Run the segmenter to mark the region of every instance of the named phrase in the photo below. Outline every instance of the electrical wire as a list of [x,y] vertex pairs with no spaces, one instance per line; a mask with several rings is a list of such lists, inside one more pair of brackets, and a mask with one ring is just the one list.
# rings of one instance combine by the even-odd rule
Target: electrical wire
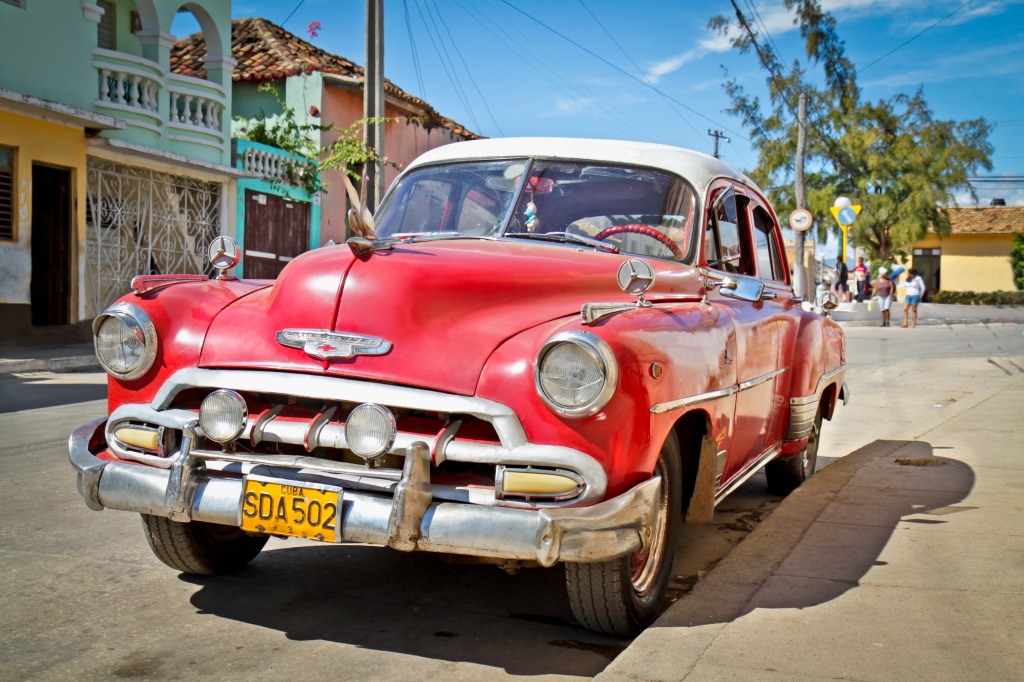
[[470,70],[468,65],[450,31],[448,27],[448,22],[445,22],[441,16],[440,10],[435,0],[432,4],[441,24],[444,28],[450,42],[462,64],[466,74],[481,100],[488,115],[494,124],[500,135],[504,137],[504,133],[494,116],[486,99],[480,89]]
[[303,4],[305,0],[299,0],[298,4],[295,7],[288,15],[279,25],[283,28],[285,25],[287,23]]
[[[428,36],[437,54],[442,66],[458,97],[477,130],[483,130],[476,118],[475,114],[454,74],[454,66],[450,62],[450,58],[442,43],[440,47],[438,43],[441,37],[432,16],[429,12],[429,4],[427,8],[427,17],[424,16],[423,10],[417,1],[416,7],[419,12]],[[427,22],[427,18],[434,27],[433,33]],[[433,38],[436,32],[438,41]]]
[[418,56],[414,35],[412,29],[410,14],[408,8],[407,0],[402,0],[403,4],[404,16],[411,50],[413,65],[418,87],[418,93],[420,98],[426,100],[426,92],[423,81]]
[[[526,37],[520,35],[512,36],[495,18],[481,11],[471,2],[468,7],[459,0],[455,0],[455,4],[488,33],[507,48],[525,66],[530,67],[532,74],[548,82],[569,100],[600,100],[604,99],[585,86],[569,72],[562,68],[557,61],[547,63],[535,55],[544,53]],[[621,116],[612,110],[601,108],[593,108],[589,112],[619,129],[619,137],[623,139],[653,141],[657,137],[638,126],[635,121]]]
[[[673,102],[684,109],[702,118],[742,139],[749,141],[746,137],[695,109],[672,97],[644,79],[633,75],[619,66],[553,28],[521,9],[512,4],[507,0],[498,0],[503,4],[583,51],[630,79],[657,93],[661,96]],[[686,121],[697,135],[702,135],[692,124]]]
[[858,70],[862,73],[873,66],[907,45],[925,33],[929,31],[953,16],[974,2],[974,0],[968,0],[959,7],[944,17],[927,27],[901,44]]

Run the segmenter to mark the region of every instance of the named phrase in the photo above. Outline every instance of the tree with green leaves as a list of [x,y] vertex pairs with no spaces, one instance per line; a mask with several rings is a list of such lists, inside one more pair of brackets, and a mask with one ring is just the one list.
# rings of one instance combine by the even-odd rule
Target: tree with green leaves
[[[771,44],[733,1],[735,18],[713,17],[708,26],[729,37],[740,53],[754,52],[767,75],[768,103],[764,106],[737,81],[730,77],[724,85],[733,105],[729,112],[740,116],[759,155],[758,167],[749,174],[766,188],[780,213],[797,207],[792,185],[797,135],[797,105],[801,92],[806,96],[808,110],[805,178],[808,208],[817,216],[827,216],[836,197],[847,196],[865,207],[850,231],[853,241],[866,249],[872,258],[887,263],[933,229],[941,236],[949,233],[950,225],[945,207],[955,204],[955,193],[960,190],[972,191],[967,179],[981,168],[991,170],[990,125],[982,118],[964,122],[936,120],[920,89],[911,96],[903,94],[873,103],[862,101],[854,65],[848,60],[833,17],[821,9],[818,0],[784,0],[804,40],[807,66],[797,61],[785,69]],[[838,229],[831,220],[817,220],[819,240],[825,238],[827,229]],[[807,69],[820,65],[822,73],[815,81]]]

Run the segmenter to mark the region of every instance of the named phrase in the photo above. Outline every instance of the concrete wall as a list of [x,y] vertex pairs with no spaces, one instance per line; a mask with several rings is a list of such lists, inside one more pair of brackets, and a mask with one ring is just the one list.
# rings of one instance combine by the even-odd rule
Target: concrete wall
[[71,313],[73,322],[82,319],[83,311],[80,290],[81,275],[84,269],[86,160],[84,131],[77,128],[51,123],[0,111],[0,144],[15,148],[14,196],[15,226],[15,240],[11,242],[0,241],[0,304],[30,304],[31,267],[32,185],[32,163],[43,163],[71,170],[73,235],[71,263],[72,301]]
[[[1014,234],[959,234],[942,237],[931,236],[914,244],[915,248],[940,248],[941,286],[942,291],[1015,291],[1010,256]],[[909,266],[913,267],[912,257]]]

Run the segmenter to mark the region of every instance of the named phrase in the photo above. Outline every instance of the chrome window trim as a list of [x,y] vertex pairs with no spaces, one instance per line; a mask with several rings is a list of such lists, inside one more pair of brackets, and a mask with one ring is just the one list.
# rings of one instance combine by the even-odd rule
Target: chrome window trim
[[755,378],[724,388],[671,401],[656,404],[650,408],[650,413],[659,414],[730,396],[758,386],[788,371],[789,367],[783,367]]

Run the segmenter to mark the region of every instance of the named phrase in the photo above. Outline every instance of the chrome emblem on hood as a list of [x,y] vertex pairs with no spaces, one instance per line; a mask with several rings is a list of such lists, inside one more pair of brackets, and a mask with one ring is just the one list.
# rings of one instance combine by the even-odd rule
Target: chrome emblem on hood
[[277,341],[282,345],[301,349],[307,354],[318,359],[349,358],[359,355],[381,355],[390,350],[392,344],[382,338],[323,330],[305,329],[286,329],[276,333]]

